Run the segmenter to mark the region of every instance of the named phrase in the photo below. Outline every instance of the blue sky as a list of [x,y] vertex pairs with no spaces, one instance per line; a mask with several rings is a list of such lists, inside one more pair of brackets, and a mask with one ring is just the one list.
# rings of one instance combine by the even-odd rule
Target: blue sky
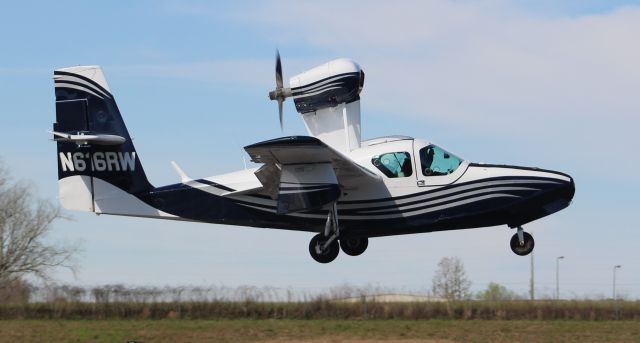
[[[570,173],[578,182],[575,202],[569,209],[526,226],[536,237],[536,292],[551,295],[555,286],[555,256],[566,255],[561,265],[563,297],[610,295],[612,265],[623,264],[618,274],[619,293],[640,298],[640,238],[634,214],[638,209],[638,125],[640,77],[640,7],[633,2],[617,1],[469,1],[349,2],[246,2],[235,4],[181,1],[140,1],[93,3],[77,1],[6,3],[0,13],[0,114],[3,124],[0,154],[15,177],[31,181],[42,197],[56,201],[57,190],[54,145],[46,132],[54,118],[53,68],[97,63],[102,66],[151,181],[156,185],[178,182],[168,161],[175,160],[194,178],[242,169],[243,146],[281,135],[276,106],[266,98],[274,83],[274,52],[279,47],[286,78],[330,59],[347,56],[359,62],[367,74],[362,103],[364,139],[394,133],[430,139],[468,160],[542,167]],[[460,256],[477,291],[493,281],[523,293],[529,285],[529,258],[516,257],[507,246],[512,233],[505,227],[371,239],[368,251],[358,259],[341,256],[331,265],[318,265],[308,256],[307,247],[311,234],[292,232],[68,213],[75,219],[55,223],[51,240],[83,241],[78,275],[58,271],[59,281],[88,285],[114,283],[149,285],[182,284],[266,285],[312,291],[345,283],[413,290],[427,290],[440,257]],[[305,134],[305,130],[291,102],[285,105],[285,134]]]

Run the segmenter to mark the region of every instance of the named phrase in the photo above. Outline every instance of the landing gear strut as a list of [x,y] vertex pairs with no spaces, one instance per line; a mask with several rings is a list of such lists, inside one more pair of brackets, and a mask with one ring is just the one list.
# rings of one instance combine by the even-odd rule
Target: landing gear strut
[[318,234],[311,239],[309,246],[309,251],[313,259],[320,263],[328,263],[333,261],[338,255],[340,250],[340,246],[338,242],[339,233],[339,227],[337,215],[337,207],[335,202],[334,202],[329,212],[324,232]]
[[328,263],[333,261],[338,256],[340,249],[346,254],[352,256],[357,256],[363,253],[368,247],[368,237],[352,237],[344,238],[340,237],[340,231],[337,213],[337,205],[333,203],[329,212],[325,226],[324,232],[318,234],[311,239],[309,246],[309,251],[312,258],[320,263]]
[[510,246],[512,251],[516,254],[520,256],[525,256],[529,254],[533,251],[535,243],[533,237],[529,233],[525,232],[522,227],[518,226],[517,229],[517,233],[513,235],[510,241]]

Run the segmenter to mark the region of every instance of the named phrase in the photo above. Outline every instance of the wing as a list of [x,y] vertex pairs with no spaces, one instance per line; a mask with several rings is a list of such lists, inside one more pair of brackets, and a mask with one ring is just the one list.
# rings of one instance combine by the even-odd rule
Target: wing
[[278,214],[314,209],[337,200],[341,193],[340,188],[350,188],[357,183],[361,183],[363,179],[375,182],[380,180],[379,176],[356,163],[348,157],[326,145],[317,138],[306,136],[292,136],[273,139],[244,147],[253,162],[266,164],[255,173],[263,186],[263,190],[273,198],[278,200]]

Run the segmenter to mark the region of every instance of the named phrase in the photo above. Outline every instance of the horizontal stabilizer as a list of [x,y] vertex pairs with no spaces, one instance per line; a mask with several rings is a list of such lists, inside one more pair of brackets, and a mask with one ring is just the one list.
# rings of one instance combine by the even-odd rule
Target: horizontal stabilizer
[[59,141],[64,141],[71,142],[75,143],[79,145],[88,145],[92,144],[101,145],[119,145],[123,144],[126,140],[124,137],[116,135],[108,134],[103,134],[81,133],[75,134],[53,131],[47,131],[54,135],[54,140]]

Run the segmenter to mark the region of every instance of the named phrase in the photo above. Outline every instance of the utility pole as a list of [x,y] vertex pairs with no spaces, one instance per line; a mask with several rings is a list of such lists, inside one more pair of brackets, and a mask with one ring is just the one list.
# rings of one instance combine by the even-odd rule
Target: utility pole
[[534,287],[534,254],[535,253],[531,252],[530,267],[531,271],[530,269],[531,276],[530,274],[530,299],[531,301],[535,300]]
[[616,298],[616,270],[622,267],[620,266],[622,265],[615,265],[613,268],[613,298],[615,310],[615,319],[618,320],[619,318],[619,305]]
[[615,302],[616,299],[616,270],[622,267],[620,266],[622,265],[615,265],[613,268],[613,293],[612,297]]
[[556,300],[559,300],[559,262],[560,260],[565,258],[564,256],[560,256],[556,258]]

